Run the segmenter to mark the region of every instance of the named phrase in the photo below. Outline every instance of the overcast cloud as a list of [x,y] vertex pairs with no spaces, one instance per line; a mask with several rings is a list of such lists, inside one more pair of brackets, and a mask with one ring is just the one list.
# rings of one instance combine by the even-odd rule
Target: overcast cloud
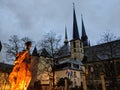
[[81,34],[81,13],[83,16],[84,22],[87,34],[89,39],[93,45],[99,40],[101,35],[105,32],[110,32],[114,34],[119,37],[120,33],[120,0],[0,0],[0,39],[2,42],[6,42],[12,34],[13,35],[18,35],[19,37],[23,37],[27,36],[36,41],[40,40],[41,36],[50,31],[52,31],[58,34],[59,35],[63,36],[62,38],[64,39],[64,34],[65,26],[67,27],[69,40],[73,39],[72,38],[73,10],[73,6],[72,4],[74,1],[75,5],[76,13],[79,30],[80,36]]

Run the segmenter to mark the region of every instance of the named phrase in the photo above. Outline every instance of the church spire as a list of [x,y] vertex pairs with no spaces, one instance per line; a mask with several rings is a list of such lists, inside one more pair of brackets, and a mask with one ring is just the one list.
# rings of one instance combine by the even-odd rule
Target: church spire
[[84,24],[83,20],[83,16],[81,14],[82,26],[82,34],[81,39],[83,42],[83,46],[88,46],[88,37],[86,33]]
[[75,11],[75,7],[73,2],[73,40],[80,39],[79,36],[78,28],[77,23],[77,21]]
[[70,42],[70,43],[71,48],[70,46],[71,51],[70,54],[71,52],[71,58],[74,60],[82,60],[84,55],[83,56],[83,51],[84,51],[83,49],[83,45],[81,39],[80,41],[79,33],[78,29],[76,16],[75,11],[75,7],[73,2],[73,38]]
[[67,33],[67,28],[65,26],[65,38],[64,43],[67,44],[68,44],[68,40]]
[[39,54],[38,54],[36,46],[35,47],[32,53],[33,56],[39,56]]

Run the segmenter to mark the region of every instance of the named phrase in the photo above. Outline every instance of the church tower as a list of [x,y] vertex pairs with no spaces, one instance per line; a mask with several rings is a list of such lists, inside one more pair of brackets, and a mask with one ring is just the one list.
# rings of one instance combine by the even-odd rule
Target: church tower
[[90,46],[90,42],[88,42],[88,37],[86,33],[84,24],[83,20],[83,16],[81,14],[82,27],[82,34],[81,39],[83,43],[83,47],[86,48]]
[[75,60],[81,60],[82,61],[84,55],[83,44],[81,40],[80,40],[78,28],[77,21],[76,17],[74,3],[73,5],[73,38],[70,42],[71,48],[71,58]]

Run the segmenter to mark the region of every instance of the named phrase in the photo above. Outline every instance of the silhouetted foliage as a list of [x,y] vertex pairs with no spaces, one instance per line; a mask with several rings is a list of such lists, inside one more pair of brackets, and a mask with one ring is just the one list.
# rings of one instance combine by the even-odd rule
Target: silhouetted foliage
[[57,35],[53,32],[50,32],[46,34],[43,36],[43,38],[38,44],[41,49],[45,48],[50,55],[51,55],[52,59],[50,61],[49,59],[49,63],[47,59],[46,61],[45,59],[46,63],[50,64],[51,68],[52,68],[53,76],[53,88],[54,86],[54,80],[55,72],[55,67],[54,69],[55,65],[56,60],[55,62],[55,56],[60,46],[60,40],[61,40],[60,36],[55,36]]
[[[119,50],[120,46],[120,39],[115,36],[114,34],[110,33],[105,33],[102,37],[100,41],[101,43],[105,43],[107,45],[100,45],[102,46],[101,49],[102,47],[101,52],[102,53],[100,58],[100,55],[99,58],[98,56],[99,60],[103,60],[103,56],[104,58],[105,56],[106,60],[104,60],[103,64],[104,66],[106,77],[112,77],[112,78],[108,80],[112,82],[111,83],[113,87],[113,89],[116,89],[114,87],[117,85],[116,80],[116,73],[115,66],[116,68],[115,63],[115,59],[118,58],[119,54],[118,48]],[[117,67],[116,69],[118,69]]]
[[12,37],[11,35],[7,43],[3,43],[3,45],[4,45],[7,58],[7,60],[14,60],[15,58],[17,53],[23,51],[25,48],[25,42],[29,41],[33,41],[29,38],[28,37],[24,37],[20,39],[17,35],[13,35]]
[[61,37],[57,35],[55,34],[57,33],[51,32],[47,33],[43,36],[43,38],[38,44],[39,48],[41,49],[45,48],[47,51],[52,57],[55,56],[55,55],[57,52],[60,46]]
[[63,86],[65,86],[65,82],[64,78],[60,78],[57,84],[58,87]]
[[42,90],[41,86],[41,82],[40,81],[36,81],[35,83],[34,81],[34,89],[37,90]]
[[65,78],[67,81],[67,85],[69,85],[67,86],[72,85],[72,81],[68,78],[66,77],[64,78],[60,78],[57,83],[57,85],[58,87],[63,86],[65,86]]

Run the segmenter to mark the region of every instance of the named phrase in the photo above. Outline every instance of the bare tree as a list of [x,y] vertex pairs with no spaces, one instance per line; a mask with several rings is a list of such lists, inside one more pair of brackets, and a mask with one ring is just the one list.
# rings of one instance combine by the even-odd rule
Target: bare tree
[[118,38],[112,33],[106,32],[101,36],[102,38],[100,40],[101,43],[106,43],[116,40]]
[[119,39],[117,39],[117,38],[114,34],[110,33],[105,33],[104,35],[103,33],[101,40],[99,41],[103,44],[101,44],[102,50],[101,51],[103,56],[107,59],[112,59],[116,57],[118,52],[119,51],[117,51],[120,44]]
[[108,33],[107,35],[106,33],[103,39],[105,43],[109,43],[106,45],[108,47],[103,47],[105,51],[106,50],[108,52],[103,51],[105,52],[102,52],[103,54],[107,56],[108,60],[108,61],[105,65],[106,69],[105,67],[107,73],[105,74],[108,74],[112,79],[111,78],[112,82],[112,85],[114,90],[117,90],[115,89],[116,83],[115,84],[116,80],[116,70],[115,66],[116,68],[115,63],[116,63],[115,60],[119,57],[120,51],[119,53],[120,44],[120,40],[119,39],[117,40],[116,36],[115,36],[112,34]]
[[50,32],[46,34],[43,36],[43,38],[39,44],[39,45],[41,48],[45,48],[51,56],[52,58],[53,59],[49,60],[49,63],[48,61],[48,60],[45,60],[47,64],[48,62],[50,65],[52,69],[53,75],[53,88],[54,86],[54,82],[55,68],[55,64],[56,62],[55,57],[57,52],[60,47],[60,40],[61,40],[60,36],[57,36],[54,32]]
[[12,35],[14,36],[10,36],[10,40],[9,38],[8,43],[4,43],[5,51],[6,51],[6,55],[8,59],[12,59],[13,60],[18,52],[20,51],[20,40],[17,35]]
[[44,48],[49,52],[50,55],[51,53],[51,56],[54,56],[58,50],[60,46],[60,43],[61,37],[56,35],[57,34],[51,31],[50,32],[45,34],[43,37],[43,38],[39,43],[39,47]]
[[16,56],[17,53],[23,50],[24,50],[25,46],[23,43],[29,40],[32,40],[27,37],[25,37],[21,39],[16,35],[14,35],[9,37],[11,38],[8,40],[8,43],[3,43],[3,44],[5,48],[6,55],[8,60],[14,60]]
[[98,74],[94,76],[98,76],[97,75],[99,76],[101,71],[102,72],[105,72],[106,80],[108,77],[113,79],[110,79],[112,83],[113,87],[115,85],[114,81],[115,83],[116,70],[115,65],[117,58],[119,58],[120,53],[119,48],[120,50],[120,40],[118,39],[117,38],[114,34],[110,33],[104,33],[101,37],[100,41],[99,39],[99,44],[91,47],[87,49],[85,53],[89,60],[89,61],[93,62],[92,61],[96,63],[93,64],[94,70],[94,74]]
[[116,68],[115,64],[116,62],[114,61],[118,59],[116,58],[118,58],[120,54],[119,50],[120,46],[120,41],[114,34],[110,33],[105,33],[102,37],[100,41],[100,42],[104,43],[100,45],[102,46],[100,47],[98,52],[97,52],[95,56],[100,60],[103,60],[104,70],[105,68],[105,73],[107,77],[111,77],[112,85],[113,85],[113,89],[116,90],[114,87],[115,87],[116,77]]

